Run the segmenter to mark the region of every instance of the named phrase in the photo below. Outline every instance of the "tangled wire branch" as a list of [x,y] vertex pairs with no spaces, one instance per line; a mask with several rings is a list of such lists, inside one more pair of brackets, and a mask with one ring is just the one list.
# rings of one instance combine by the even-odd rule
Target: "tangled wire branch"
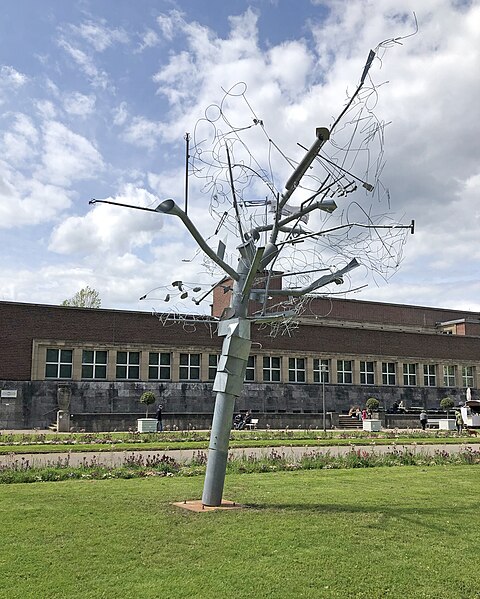
[[[380,180],[385,164],[385,131],[388,124],[375,114],[384,83],[375,84],[369,71],[376,58],[380,65],[388,48],[401,43],[402,37],[383,41],[369,56],[357,88],[351,96],[347,96],[344,108],[330,127],[330,138],[318,153],[295,188],[294,202],[281,202],[284,184],[304,156],[298,147],[308,150],[301,144],[293,145],[283,132],[256,112],[248,99],[246,83],[240,81],[225,91],[219,103],[209,105],[195,126],[189,156],[189,174],[199,181],[201,191],[208,196],[210,214],[217,224],[214,236],[242,243],[252,241],[266,247],[273,227],[287,217],[311,206],[312,211],[280,227],[276,243],[280,250],[265,272],[257,277],[253,288],[263,289],[263,296],[257,294],[253,310],[255,319],[286,312],[289,316],[269,324],[273,334],[290,334],[300,315],[312,309],[316,294],[308,293],[306,297],[293,297],[287,291],[308,287],[321,271],[333,273],[356,258],[363,268],[363,282],[354,289],[363,288],[370,277],[376,283],[388,280],[400,266],[409,228],[399,223],[391,212],[389,189]],[[347,275],[333,279],[331,283],[343,283],[342,294],[354,288]],[[269,292],[278,288],[278,273],[282,273],[284,294],[270,297]],[[203,268],[213,276],[218,269],[212,261],[203,258]],[[337,210],[312,210],[316,205],[333,201]],[[329,283],[322,291],[322,296],[339,293]],[[238,255],[229,250],[225,241],[226,260]],[[278,139],[269,129],[275,129]],[[280,149],[288,145],[288,151]]]

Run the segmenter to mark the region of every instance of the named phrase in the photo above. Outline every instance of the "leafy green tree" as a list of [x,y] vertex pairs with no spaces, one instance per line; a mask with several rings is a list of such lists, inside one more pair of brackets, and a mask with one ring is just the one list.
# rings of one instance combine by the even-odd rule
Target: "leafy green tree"
[[445,397],[440,401],[440,405],[441,409],[446,410],[447,414],[447,420],[449,417],[449,410],[454,407],[454,403],[453,399],[449,397]]
[[370,412],[374,412],[378,411],[380,403],[379,402],[376,398],[371,397],[367,399],[366,403],[366,407]]
[[145,391],[140,398],[140,402],[146,405],[146,418],[148,418],[148,406],[156,402],[156,398],[154,393],[150,391]]
[[98,291],[87,286],[80,290],[71,298],[64,300],[61,305],[66,306],[80,307],[89,308],[101,308],[101,299]]

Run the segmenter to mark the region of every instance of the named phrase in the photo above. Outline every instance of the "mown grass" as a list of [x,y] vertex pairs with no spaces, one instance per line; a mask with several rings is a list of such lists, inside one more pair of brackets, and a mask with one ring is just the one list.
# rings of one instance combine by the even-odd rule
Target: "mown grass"
[[6,599],[97,598],[227,599],[356,598],[361,599],[392,598],[479,599],[480,574],[473,559],[479,550],[478,507],[480,480],[476,466],[386,468],[284,472],[273,474],[227,475],[225,497],[249,506],[242,510],[193,513],[174,507],[171,502],[201,497],[202,478],[158,478],[0,486],[0,509],[2,536],[0,597]]
[[[142,434],[134,432],[112,433],[76,433],[62,434],[18,433],[14,434],[6,433],[0,436],[0,454],[15,453],[52,453],[68,451],[81,452],[152,450],[164,451],[178,449],[207,449],[209,440],[209,431],[170,431],[165,433]],[[334,431],[302,430],[258,430],[253,431],[232,431],[231,436],[230,447],[234,448],[265,447],[279,447],[283,445],[312,447],[319,446],[342,446],[354,444],[388,445],[394,442],[401,444],[415,443],[420,444],[453,443],[464,442],[467,438],[448,431],[404,431],[388,430],[377,433],[372,433],[361,431]],[[468,437],[469,443],[480,443],[480,437]]]

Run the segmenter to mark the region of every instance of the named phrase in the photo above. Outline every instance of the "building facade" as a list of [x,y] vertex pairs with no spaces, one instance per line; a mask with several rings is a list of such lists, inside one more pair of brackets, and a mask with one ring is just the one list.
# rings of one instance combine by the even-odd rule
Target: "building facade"
[[[72,416],[71,424],[76,429],[107,430],[135,428],[135,419],[145,414],[139,399],[144,390],[152,390],[164,406],[165,421],[171,428],[210,427],[214,404],[212,386],[222,339],[216,335],[216,324],[213,318],[169,317],[153,313],[0,302],[0,428],[44,428],[54,421],[62,400]],[[464,398],[468,387],[474,397],[479,387],[480,359],[480,314],[461,311],[340,299],[321,298],[312,300],[297,326],[272,335],[269,327],[252,325],[252,348],[248,363],[244,390],[236,405],[238,411],[251,410],[264,426],[322,426],[323,403],[331,421],[354,405],[363,406],[367,398],[375,396],[386,411],[396,402],[435,409],[443,397],[451,396],[457,404]],[[224,291],[217,291],[212,312],[218,318],[228,298]]]

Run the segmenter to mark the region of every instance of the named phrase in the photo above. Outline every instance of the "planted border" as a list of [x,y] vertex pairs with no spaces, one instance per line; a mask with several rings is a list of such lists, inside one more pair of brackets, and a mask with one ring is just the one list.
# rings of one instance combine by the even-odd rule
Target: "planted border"
[[[450,453],[444,450],[437,450],[434,454],[406,449],[392,451],[378,455],[374,450],[354,449],[342,456],[332,455],[328,452],[307,451],[295,460],[273,449],[268,456],[260,457],[253,454],[228,458],[227,473],[258,473],[300,470],[420,466],[425,467],[443,465],[480,465],[480,451],[467,447],[459,452]],[[68,457],[51,463],[44,467],[32,467],[27,459],[21,458],[0,467],[0,484],[46,482],[72,480],[84,480],[125,479],[158,476],[196,476],[205,474],[207,454],[199,450],[188,463],[180,463],[165,454],[155,454],[144,456],[135,455],[127,456],[123,465],[118,467],[109,467],[98,464],[96,457],[84,458],[82,466],[70,466]]]

